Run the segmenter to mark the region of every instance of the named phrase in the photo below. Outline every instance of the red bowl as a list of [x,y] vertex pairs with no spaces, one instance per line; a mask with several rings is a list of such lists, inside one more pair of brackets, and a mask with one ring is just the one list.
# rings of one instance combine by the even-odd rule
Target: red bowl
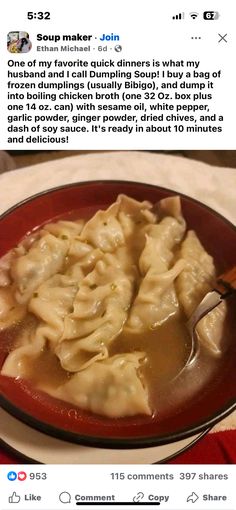
[[[232,342],[220,372],[196,398],[163,419],[137,416],[129,418],[111,419],[84,412],[72,405],[55,399],[31,387],[30,383],[24,380],[18,381],[8,377],[0,376],[0,387],[1,391],[0,402],[3,408],[27,424],[46,433],[72,442],[114,448],[133,448],[164,444],[185,438],[212,426],[236,409],[236,324],[232,322],[231,330]],[[159,200],[176,193],[166,189],[140,183],[120,181],[95,181],[75,184],[52,189],[34,196],[20,203],[2,215],[0,219],[1,244],[0,257],[17,244],[28,232],[58,216],[66,216],[71,212],[95,211],[101,208],[105,208],[114,201],[119,193],[124,193],[138,200],[147,199],[154,203]],[[219,271],[222,272],[235,264],[236,228],[227,220],[206,206],[186,196],[181,195],[183,211],[188,227],[196,230],[205,247],[214,258]],[[6,357],[6,349],[0,335],[0,368]]]

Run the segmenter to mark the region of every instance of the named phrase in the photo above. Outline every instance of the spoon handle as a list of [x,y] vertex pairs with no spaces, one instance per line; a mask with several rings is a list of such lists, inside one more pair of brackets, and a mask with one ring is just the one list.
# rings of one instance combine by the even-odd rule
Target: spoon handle
[[224,273],[217,278],[215,289],[216,290],[222,294],[223,296],[233,292],[233,291],[236,292],[236,266],[234,266],[234,267]]

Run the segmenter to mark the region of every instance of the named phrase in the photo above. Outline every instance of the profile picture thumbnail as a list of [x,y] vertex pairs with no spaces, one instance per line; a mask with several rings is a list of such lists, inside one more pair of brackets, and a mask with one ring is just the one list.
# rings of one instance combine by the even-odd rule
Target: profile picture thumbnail
[[27,53],[31,50],[32,46],[32,44],[29,38],[29,36],[28,32],[22,31],[12,31],[8,33],[7,38],[7,48],[10,53]]

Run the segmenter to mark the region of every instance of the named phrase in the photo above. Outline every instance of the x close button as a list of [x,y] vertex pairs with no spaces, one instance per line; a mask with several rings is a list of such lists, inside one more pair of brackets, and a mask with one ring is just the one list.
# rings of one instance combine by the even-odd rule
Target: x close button
[[218,34],[220,38],[218,41],[218,43],[222,42],[223,40],[226,44],[228,42],[226,38],[227,37],[227,33],[223,35],[222,35],[218,33]]

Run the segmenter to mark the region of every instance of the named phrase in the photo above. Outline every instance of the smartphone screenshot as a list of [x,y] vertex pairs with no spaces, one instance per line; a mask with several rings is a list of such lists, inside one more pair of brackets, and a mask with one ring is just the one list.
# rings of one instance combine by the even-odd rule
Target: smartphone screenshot
[[2,8],[0,47],[0,462],[0,510],[42,510],[73,509],[86,506],[88,510],[153,506],[173,510],[236,510],[235,481],[236,445],[236,234],[235,49],[235,6],[220,2],[186,1],[158,3],[153,0],[112,3],[107,0],[61,3],[13,1]]

